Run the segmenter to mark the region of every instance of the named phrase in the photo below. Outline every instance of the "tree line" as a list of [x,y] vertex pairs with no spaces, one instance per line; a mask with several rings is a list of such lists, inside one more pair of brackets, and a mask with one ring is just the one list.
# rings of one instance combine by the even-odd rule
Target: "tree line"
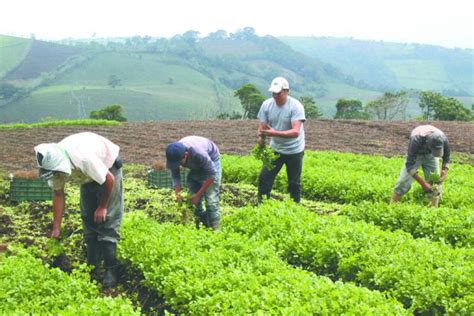
[[[411,97],[408,91],[401,90],[394,92],[386,92],[380,97],[374,100],[370,101],[364,106],[361,100],[353,99],[339,99],[335,105],[336,109],[335,119],[358,119],[367,120],[371,119],[382,120],[406,119],[406,110]],[[429,91],[422,91],[417,94],[422,115],[419,119],[430,120],[461,121],[469,121],[474,120],[473,109],[474,111],[474,103],[471,110],[468,109],[457,99],[450,97],[445,97],[441,93]],[[220,113],[216,119],[255,119],[262,103],[266,98],[256,87],[254,84],[248,83],[243,85],[235,91],[234,96],[238,97],[242,106],[242,114],[235,111],[232,113]],[[299,101],[303,104],[307,118],[317,118],[322,117],[322,113],[316,103],[313,97],[309,96],[300,96]]]

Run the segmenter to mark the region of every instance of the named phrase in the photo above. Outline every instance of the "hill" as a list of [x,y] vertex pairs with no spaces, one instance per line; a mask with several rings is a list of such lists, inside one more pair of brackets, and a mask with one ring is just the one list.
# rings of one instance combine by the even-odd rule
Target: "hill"
[[[371,76],[378,65],[367,63],[356,66],[358,59],[345,64],[339,61],[345,58],[328,61],[324,57],[314,56],[311,49],[304,50],[299,47],[312,47],[313,39],[278,39],[270,36],[258,37],[252,28],[246,28],[230,35],[223,31],[218,31],[203,38],[199,37],[197,32],[189,31],[169,39],[145,37],[93,40],[70,40],[59,43],[53,43],[0,36],[0,55],[16,55],[0,63],[0,72],[3,68],[0,84],[13,84],[18,91],[10,99],[0,100],[0,123],[13,122],[33,122],[48,118],[63,119],[86,118],[90,112],[111,104],[121,104],[124,108],[124,114],[130,121],[161,120],[212,119],[220,113],[241,111],[240,101],[232,95],[242,84],[253,82],[262,93],[270,97],[266,90],[273,76],[282,75],[290,79],[293,97],[310,96],[314,98],[325,116],[333,117],[335,110],[335,104],[339,98],[357,99],[367,102],[381,95],[383,87],[368,83],[363,79]],[[394,59],[391,65],[401,73],[412,65],[421,63]],[[416,77],[408,87],[442,87],[420,77]],[[393,74],[381,72],[376,78],[386,88],[393,80]],[[407,117],[412,118],[420,113],[415,98],[408,110]],[[381,55],[397,47],[381,47]],[[465,96],[463,101],[469,106],[473,99]],[[465,65],[462,61],[458,67],[466,74]],[[328,56],[334,45],[328,42]],[[460,92],[460,86],[453,86],[454,92]],[[466,75],[462,75],[460,81],[465,82]],[[426,73],[422,66],[419,73]]]
[[[125,116],[130,120],[152,120],[211,119],[223,112],[241,111],[240,101],[232,93],[243,84],[252,81],[264,94],[271,79],[277,74],[289,76],[294,96],[308,95],[313,96],[327,115],[332,115],[335,110],[334,105],[341,93],[366,100],[378,96],[378,92],[359,89],[341,81],[342,75],[338,70],[294,50],[273,37],[257,37],[251,28],[223,37],[211,36],[201,39],[192,31],[167,39],[134,38],[96,42],[70,41],[67,46],[43,42],[31,45],[42,49],[31,49],[21,64],[28,65],[41,64],[39,56],[50,45],[49,49],[59,51],[55,56],[63,56],[59,52],[69,52],[68,58],[56,58],[48,64],[49,71],[44,71],[34,79],[21,68],[9,73],[3,78],[4,82],[28,82],[26,92],[20,97],[0,103],[0,122],[31,122],[40,120],[45,117],[65,119],[87,117],[90,112],[109,104],[118,103],[124,106]],[[110,86],[111,76],[119,80],[119,85]]]
[[4,78],[7,74],[17,67],[23,60],[27,54],[30,50],[31,42],[30,40],[16,37],[6,36],[0,36],[0,79]]
[[383,91],[393,89],[403,89],[432,90],[442,92],[446,95],[460,97],[474,97],[474,49],[450,49],[438,46],[403,43],[394,43],[379,41],[366,41],[349,38],[315,37],[281,37],[279,39],[294,49],[343,70],[348,75],[347,79],[360,87],[365,87]]

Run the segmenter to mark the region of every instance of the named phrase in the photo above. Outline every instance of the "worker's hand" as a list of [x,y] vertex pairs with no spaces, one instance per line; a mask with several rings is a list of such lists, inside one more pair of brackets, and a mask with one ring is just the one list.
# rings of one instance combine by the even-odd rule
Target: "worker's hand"
[[178,203],[182,203],[184,200],[183,195],[182,197],[181,193],[176,193],[176,200]]
[[268,137],[274,136],[274,131],[276,131],[272,128],[270,127],[267,129],[262,131],[262,134],[266,135]]
[[50,237],[55,239],[59,238],[60,234],[60,229],[58,228],[53,228],[51,232]]
[[432,191],[432,189],[430,184],[425,181],[424,181],[422,185],[423,190],[427,193],[433,192]]
[[102,223],[106,221],[107,209],[107,208],[98,207],[94,213],[94,222],[98,223]]
[[440,183],[444,182],[445,178],[446,180],[447,173],[447,169],[442,169],[439,181]]
[[198,194],[193,194],[190,198],[191,203],[194,205],[198,205],[199,199],[200,201],[200,196],[196,195]]

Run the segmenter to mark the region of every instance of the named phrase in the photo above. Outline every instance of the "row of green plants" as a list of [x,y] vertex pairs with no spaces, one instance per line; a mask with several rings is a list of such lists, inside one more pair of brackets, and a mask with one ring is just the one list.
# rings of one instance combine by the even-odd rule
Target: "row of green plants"
[[12,247],[9,253],[0,253],[0,314],[9,315],[28,315],[32,313],[44,315],[140,315],[140,309],[133,307],[129,299],[122,297],[111,297],[101,296],[96,283],[91,282],[87,266],[83,265],[69,274],[55,268],[51,268],[35,257],[34,248],[25,249],[20,247]]
[[[371,225],[360,223],[354,224],[350,222],[341,221],[344,225],[344,229],[334,232],[333,235],[339,233],[346,234],[344,242],[351,245],[356,245],[356,248],[351,253],[346,249],[340,250],[342,246],[337,244],[332,249],[329,243],[332,240],[337,238],[329,238],[328,244],[324,245],[323,254],[326,254],[326,258],[334,259],[328,263],[321,263],[322,266],[326,265],[333,266],[335,261],[339,260],[356,274],[362,273],[361,282],[358,277],[351,277],[341,276],[335,272],[320,271],[320,268],[314,269],[306,267],[313,265],[306,257],[295,252],[291,255],[304,258],[302,263],[284,256],[283,258],[293,264],[315,272],[325,274],[336,280],[352,281],[372,289],[380,289],[396,296],[405,306],[409,306],[416,312],[423,311],[423,307],[430,313],[436,312],[457,313],[474,310],[473,303],[473,297],[468,295],[464,295],[465,291],[457,293],[452,291],[456,282],[456,276],[448,278],[443,286],[444,279],[440,280],[440,270],[446,269],[446,275],[454,272],[446,267],[446,262],[433,272],[432,266],[427,266],[422,264],[420,270],[429,275],[436,275],[436,278],[421,278],[422,282],[421,281],[410,287],[406,285],[408,279],[418,280],[418,272],[421,273],[416,268],[417,261],[413,264],[406,267],[408,271],[405,275],[402,272],[403,266],[400,257],[402,256],[399,252],[394,260],[396,264],[394,268],[396,272],[388,271],[389,277],[384,278],[385,271],[378,266],[374,266],[360,259],[362,267],[355,265],[349,267],[347,262],[351,263],[351,260],[358,261],[359,257],[364,258],[367,254],[371,255],[379,249],[384,247],[384,244],[376,243],[374,248],[364,249],[363,254],[358,254],[359,244],[364,242],[364,240],[370,240],[369,244],[372,242],[370,237],[364,236],[366,232],[374,229],[378,232],[374,238],[377,239],[380,232]],[[64,233],[60,248],[51,244],[46,236],[49,231],[47,228],[51,220],[50,203],[33,204],[29,203],[22,203],[15,207],[7,206],[0,206],[0,215],[3,213],[8,214],[9,218],[13,220],[14,225],[10,225],[15,229],[15,238],[21,242],[27,244],[34,243],[35,245],[39,243],[43,244],[49,256],[53,255],[55,251],[59,248],[58,253],[65,251],[68,257],[79,258],[78,262],[84,262],[83,247],[81,239],[80,223],[78,202],[79,200],[77,187],[72,186],[67,188],[68,198],[68,209],[66,212],[66,217],[63,222]],[[126,167],[124,171],[126,175],[124,182],[126,210],[128,211],[143,210],[152,218],[157,222],[170,222],[175,224],[184,223],[189,223],[192,219],[190,210],[176,204],[174,195],[170,189],[157,190],[148,188],[144,180],[131,177],[133,172],[140,174],[142,170],[130,170]],[[222,196],[222,207],[225,219],[227,217],[233,221],[234,215],[240,212],[261,213],[260,208],[254,209],[250,207],[241,211],[234,208],[239,207],[252,203],[252,198],[256,195],[255,188],[247,184],[239,185],[227,184],[223,185]],[[445,215],[441,215],[439,221],[438,228],[434,229],[435,233],[430,232],[430,218],[420,218],[426,229],[422,229],[423,225],[419,225],[416,237],[421,237],[426,236],[436,240],[441,240],[445,238],[447,242],[451,242],[456,235],[460,236],[454,244],[457,246],[468,246],[467,239],[469,232],[462,229],[456,233],[455,228],[457,222],[463,220],[455,217],[452,230],[446,228],[447,237],[440,237],[439,233],[442,232],[443,226],[442,221]],[[431,251],[435,253],[439,252],[440,257],[445,255],[444,250],[440,252],[438,248],[429,246],[428,248],[418,245],[414,245],[414,240],[398,232],[393,234],[395,240],[386,243],[391,245],[396,244],[397,249],[402,247],[403,242],[407,242],[409,250],[402,252],[411,259],[418,255],[414,249],[420,248],[424,255],[419,260],[427,260],[434,265],[438,264],[439,259],[436,254],[436,260],[430,258],[428,254]],[[472,292],[472,283],[466,282],[462,277],[462,275],[468,276],[473,273],[472,264],[474,257],[470,253],[468,257],[463,257],[466,262],[466,271],[455,265],[459,260],[453,260],[454,257],[450,255],[446,256],[446,261],[453,263],[455,275],[460,278],[459,289],[465,289]],[[257,223],[260,227],[254,235],[258,237],[261,231],[263,236],[273,236],[274,224],[272,220],[265,219]],[[305,205],[315,206],[317,213],[328,213],[336,208],[334,204],[315,203],[310,201],[303,201]],[[339,221],[327,223],[323,225],[319,222],[308,220],[311,224],[310,235],[315,236],[314,227],[323,226],[338,225]],[[284,234],[290,235],[287,240],[300,238],[292,236],[294,231],[292,224],[288,224],[287,220],[282,221],[288,225],[282,228]],[[351,215],[351,206],[338,206],[337,209],[340,210],[340,214],[346,214],[356,219],[355,215]],[[429,289],[423,290],[415,290],[413,296],[411,292],[416,285],[422,287],[426,286]],[[184,239],[188,241],[197,239],[201,240],[198,232],[196,236],[192,236]],[[431,296],[432,299],[439,299],[440,303],[434,305],[426,296]],[[395,212],[403,212],[403,207],[400,203],[400,211],[395,206],[390,206]],[[324,240],[325,231],[317,233],[320,240]],[[305,210],[305,214],[309,213],[308,218],[318,218],[316,215]],[[318,248],[318,242],[310,244],[309,249]],[[358,233],[350,234],[352,224],[359,228],[353,229]],[[384,210],[383,207],[389,207],[383,203],[379,203],[378,209]],[[425,243],[428,245],[438,245],[421,239],[420,243]],[[340,253],[345,254],[349,253],[348,258],[339,258]],[[232,225],[227,225],[224,218],[224,227],[233,230]],[[469,217],[466,217],[466,222],[464,226],[460,224],[460,228],[468,226]],[[388,233],[383,233],[381,239],[390,239],[389,235],[383,235]],[[337,263],[333,268],[344,272],[344,268],[339,268]],[[365,266],[369,266],[377,271],[365,270]],[[421,217],[423,214],[423,207],[419,206],[419,211]],[[167,301],[174,310],[178,309],[175,304],[171,304]],[[400,273],[402,276],[400,285],[397,279]],[[250,216],[245,221],[254,221],[255,219]],[[372,281],[374,284],[371,283],[370,274],[376,275]],[[377,206],[374,206],[374,217],[377,217],[376,210]],[[169,247],[172,247],[174,240],[170,240]],[[302,234],[304,231],[303,227],[301,232],[298,227],[296,230]],[[420,308],[414,306],[420,305],[419,301],[423,302]],[[384,227],[388,224],[379,224],[383,227],[388,228],[393,227]],[[432,280],[434,285],[432,289],[430,286]],[[397,215],[393,214],[395,223]],[[306,250],[305,255],[312,252]],[[302,252],[303,246],[298,246]],[[182,248],[178,243],[177,249]],[[381,286],[374,283],[381,282]],[[277,246],[276,248],[280,253],[281,251]],[[393,293],[403,294],[397,296]],[[452,298],[446,299],[451,294]],[[46,254],[42,253],[43,259]],[[406,206],[408,208],[416,205]],[[280,198],[284,197],[284,195],[277,197]],[[286,180],[281,182],[286,184]],[[434,217],[436,213],[431,213]],[[32,232],[31,227],[35,227]],[[466,251],[461,248],[461,252]],[[373,261],[377,261],[375,256]],[[393,262],[388,262],[388,266]],[[192,269],[196,269],[193,264]],[[2,236],[0,241],[4,240]],[[281,220],[276,217],[277,221]],[[367,221],[372,222],[369,218]],[[362,225],[363,229],[358,226]],[[75,267],[78,263],[73,264]],[[230,216],[227,214],[235,214]],[[415,269],[417,273],[414,274]]]
[[411,234],[414,238],[428,238],[432,240],[452,245],[454,247],[463,247],[470,248],[474,247],[474,213],[472,208],[455,209],[444,207],[434,208],[408,203],[389,204],[381,202],[363,202],[356,205],[348,204],[342,205],[339,211],[341,215],[345,215],[354,221],[362,221],[376,225],[383,229],[392,230],[400,229]]
[[320,275],[326,275],[332,279],[355,283],[373,290],[378,290],[393,296],[414,314],[468,314],[474,312],[474,251],[470,249],[452,247],[424,239],[415,239],[410,235],[401,231],[390,232],[382,230],[373,225],[361,221],[354,222],[344,216],[319,216],[292,202],[268,201],[257,208],[251,207],[243,208],[224,218],[223,225],[226,230],[246,234],[249,238],[263,242],[270,242],[280,256],[292,264]]
[[250,239],[240,234],[223,232],[217,233],[203,229],[196,229],[191,226],[160,224],[138,211],[126,214],[122,227],[122,240],[119,246],[121,258],[143,273],[146,285],[160,293],[173,312],[187,314],[207,315],[212,314],[271,314],[290,315],[313,314],[352,314],[403,315],[407,313],[397,301],[378,292],[330,280],[290,266],[281,261],[268,243]]
[[114,126],[122,124],[117,121],[113,121],[105,119],[77,119],[75,120],[56,120],[46,121],[35,123],[20,123],[4,124],[0,124],[0,129],[18,129],[33,128],[43,127],[66,126]]
[[[363,202],[356,204],[342,204],[321,202],[302,199],[301,205],[315,213],[322,215],[335,214],[347,216],[353,221],[364,221],[375,225],[385,230],[395,230],[400,229],[411,234],[415,238],[426,238],[456,247],[471,248],[474,244],[474,214],[471,208],[467,207],[456,209],[446,207],[432,208],[418,204],[408,203],[389,204],[384,202]],[[221,194],[224,200],[224,209],[231,207],[241,207],[249,205],[256,205],[257,187],[246,184],[225,184],[225,188]],[[272,198],[278,200],[289,199],[288,194],[274,193]]]
[[[389,202],[395,184],[404,161],[402,157],[385,158],[387,157],[347,153],[306,151],[303,163],[302,184],[302,194],[307,199],[341,203],[357,203],[365,201],[380,202]],[[451,164],[448,177],[443,186],[443,196],[440,205],[455,208],[474,205],[474,182],[471,181],[474,176],[474,167],[470,165]],[[262,163],[251,156],[237,156],[223,155],[222,163],[223,175],[223,182],[257,184]],[[414,183],[411,191],[403,197],[403,201],[409,201],[414,203],[427,205],[428,200],[418,184]],[[286,192],[287,183],[285,172],[280,172],[275,181],[274,188],[281,192]]]

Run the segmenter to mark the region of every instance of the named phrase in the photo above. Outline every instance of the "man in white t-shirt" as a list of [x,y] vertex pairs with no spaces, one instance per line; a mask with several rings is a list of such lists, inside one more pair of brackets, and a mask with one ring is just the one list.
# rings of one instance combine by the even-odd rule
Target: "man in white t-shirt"
[[284,77],[275,77],[272,82],[269,89],[272,93],[272,97],[264,101],[257,116],[260,120],[258,131],[259,143],[262,144],[262,134],[271,138],[270,145],[277,153],[278,157],[274,162],[274,167],[270,170],[263,166],[259,177],[258,192],[258,197],[260,202],[264,195],[270,198],[270,193],[274,183],[275,178],[285,163],[288,179],[288,190],[293,200],[298,203],[300,202],[301,188],[301,177],[305,143],[304,129],[303,125],[306,119],[303,105],[296,99],[289,95],[289,83]]
[[104,287],[113,287],[117,284],[116,265],[116,245],[120,238],[120,227],[124,206],[123,202],[122,165],[119,156],[119,147],[104,137],[90,132],[84,132],[68,136],[58,143],[41,144],[35,147],[35,151],[38,164],[40,177],[48,180],[48,184],[53,190],[53,207],[54,217],[52,227],[51,238],[58,238],[60,234],[60,227],[65,204],[65,194],[64,189],[66,181],[80,184],[80,206],[85,240],[87,245],[87,263],[94,266],[94,275],[99,269],[102,256],[106,267],[103,283]]

